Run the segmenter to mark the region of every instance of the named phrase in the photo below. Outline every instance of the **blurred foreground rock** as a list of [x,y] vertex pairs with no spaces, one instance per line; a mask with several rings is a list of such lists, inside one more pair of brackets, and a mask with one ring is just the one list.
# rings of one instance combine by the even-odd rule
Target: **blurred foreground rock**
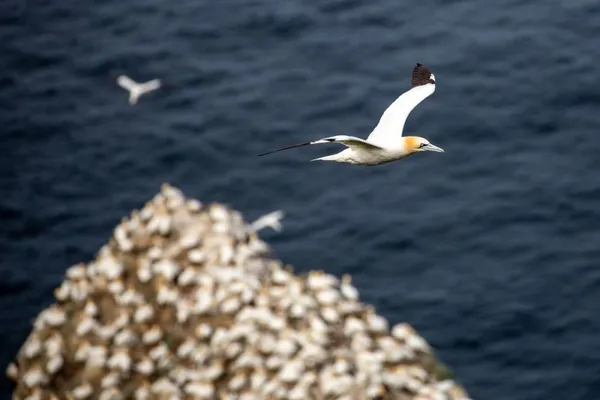
[[405,323],[392,327],[369,306],[359,302],[359,295],[347,275],[340,279],[320,271],[298,276],[268,255],[270,249],[257,235],[252,225],[245,223],[239,213],[219,204],[204,205],[195,200],[186,199],[180,191],[166,184],[156,197],[117,226],[108,244],[101,248],[95,261],[68,268],[64,282],[55,291],[57,302],[38,315],[32,332],[6,371],[16,385],[13,398],[33,400],[58,399],[94,399],[107,400],[130,399],[281,399],[294,400],[317,399],[467,399],[466,393],[445,375],[444,366],[437,361],[426,341]]

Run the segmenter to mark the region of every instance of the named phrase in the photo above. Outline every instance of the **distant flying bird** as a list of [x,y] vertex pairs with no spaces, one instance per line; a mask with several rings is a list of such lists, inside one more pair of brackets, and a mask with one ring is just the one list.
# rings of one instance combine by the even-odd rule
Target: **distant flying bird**
[[279,210],[272,212],[262,216],[256,220],[249,226],[252,231],[258,231],[268,227],[278,232],[282,230],[281,220],[284,216],[283,211]]
[[118,85],[125,89],[129,91],[129,103],[132,105],[136,104],[140,96],[144,94],[157,89],[160,88],[161,84],[160,80],[156,79],[143,83],[138,83],[134,81],[128,77],[124,75],[120,75],[117,79]]
[[371,166],[383,164],[401,159],[415,153],[425,151],[444,152],[444,150],[430,143],[427,139],[416,136],[402,136],[405,122],[410,112],[421,102],[435,92],[435,77],[425,65],[417,63],[412,71],[411,89],[399,96],[383,113],[378,124],[366,140],[351,136],[341,135],[333,136],[317,140],[293,145],[267,152],[258,156],[262,156],[284,150],[302,146],[325,143],[340,143],[348,148],[336,154],[310,160],[315,161],[319,160]]

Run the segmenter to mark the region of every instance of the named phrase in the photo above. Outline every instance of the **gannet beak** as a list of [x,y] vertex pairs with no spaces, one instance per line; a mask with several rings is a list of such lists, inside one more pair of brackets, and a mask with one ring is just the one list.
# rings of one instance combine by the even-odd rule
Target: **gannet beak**
[[440,152],[444,152],[444,150],[443,149],[432,144],[428,144],[427,146],[423,147],[424,150],[429,151]]

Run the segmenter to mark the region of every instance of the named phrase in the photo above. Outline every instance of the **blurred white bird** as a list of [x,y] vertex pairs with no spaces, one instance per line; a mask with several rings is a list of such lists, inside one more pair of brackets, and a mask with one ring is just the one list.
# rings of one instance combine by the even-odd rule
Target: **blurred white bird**
[[281,220],[284,215],[283,211],[278,210],[262,216],[250,224],[250,230],[256,232],[265,228],[268,227],[278,232],[282,230]]
[[435,77],[425,65],[417,63],[413,69],[411,83],[411,89],[399,96],[383,113],[378,124],[366,140],[357,137],[342,135],[333,136],[314,141],[297,144],[260,154],[262,156],[284,150],[302,146],[325,143],[339,143],[344,145],[348,148],[336,154],[310,160],[315,161],[319,160],[371,166],[383,164],[401,159],[418,152],[426,151],[443,152],[444,150],[430,143],[427,139],[416,136],[402,136],[405,122],[410,112],[427,97],[435,92]]
[[125,89],[129,91],[129,103],[133,105],[136,104],[140,96],[151,91],[158,89],[161,85],[161,81],[158,79],[154,79],[150,81],[143,83],[138,83],[134,81],[130,78],[124,75],[120,75],[117,79],[118,85]]

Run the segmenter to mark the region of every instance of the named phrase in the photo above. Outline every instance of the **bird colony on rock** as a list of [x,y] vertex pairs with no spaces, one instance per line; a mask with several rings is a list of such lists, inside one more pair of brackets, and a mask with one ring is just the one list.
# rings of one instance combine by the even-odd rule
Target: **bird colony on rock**
[[165,184],[155,198],[118,225],[109,243],[101,248],[94,261],[69,267],[63,282],[55,291],[56,302],[37,316],[31,333],[7,369],[8,376],[15,382],[14,399],[40,400],[53,399],[96,399],[103,400],[136,399],[226,399],[249,400],[272,399],[300,400],[311,399],[467,399],[467,393],[452,380],[441,377],[436,372],[442,364],[436,359],[427,343],[408,324],[399,324],[390,328],[386,319],[376,314],[373,308],[359,301],[359,294],[347,275],[340,278],[318,271],[300,276],[270,257],[268,245],[258,237],[255,226],[244,222],[240,213],[216,203],[205,205],[194,199],[186,199],[178,189]]

